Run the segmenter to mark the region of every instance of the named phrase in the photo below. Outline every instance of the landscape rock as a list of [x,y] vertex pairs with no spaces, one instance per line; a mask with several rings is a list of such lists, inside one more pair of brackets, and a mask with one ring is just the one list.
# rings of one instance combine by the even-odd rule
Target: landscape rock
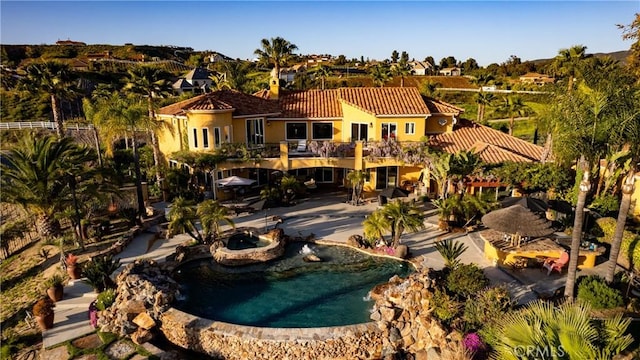
[[155,321],[147,312],[144,312],[139,314],[133,319],[133,323],[137,325],[139,327],[143,329],[147,330],[151,329],[156,326],[156,322]]
[[138,328],[135,333],[134,332],[131,336],[131,340],[135,343],[139,345],[146,343],[151,340],[153,339],[153,335],[151,331],[142,328]]

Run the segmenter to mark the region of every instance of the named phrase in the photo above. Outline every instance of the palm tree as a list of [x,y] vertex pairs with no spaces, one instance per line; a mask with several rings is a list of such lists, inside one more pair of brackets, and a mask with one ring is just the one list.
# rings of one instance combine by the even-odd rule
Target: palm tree
[[325,88],[325,82],[326,78],[332,75],[332,72],[330,67],[325,65],[320,65],[314,69],[314,76],[317,80],[319,78],[321,81],[321,89],[324,90]]
[[484,119],[485,111],[487,105],[491,105],[495,98],[494,94],[481,91],[476,94],[476,98],[475,100],[478,105],[477,118],[477,123],[483,123]]
[[[76,165],[77,170],[81,165],[95,160],[95,155],[89,148],[76,144],[72,138],[57,138],[53,136],[36,137],[31,135],[26,137],[6,155],[7,163],[1,165],[2,175],[1,180],[3,201],[21,205],[24,209],[36,216],[36,228],[43,239],[52,236],[57,236],[60,232],[59,223],[53,218],[56,214],[62,212],[66,205],[66,199],[69,195],[67,176],[71,172],[70,165]],[[81,172],[74,175],[82,175]]]
[[217,91],[217,90],[230,89],[231,87],[229,83],[227,82],[226,77],[226,73],[221,73],[213,72],[209,77],[212,81],[212,90]]
[[380,210],[376,210],[368,216],[365,219],[362,224],[363,225],[365,238],[373,240],[376,239],[385,244],[384,233],[391,228],[391,223],[389,218]]
[[235,228],[235,223],[230,217],[228,208],[221,205],[216,201],[212,200],[205,200],[197,206],[196,214],[199,218],[202,226],[205,243],[210,243],[213,239],[213,242],[217,241],[220,234],[220,223],[225,222],[233,228]]
[[564,76],[568,77],[567,86],[568,91],[572,91],[574,79],[578,74],[579,72],[580,63],[587,57],[586,52],[587,46],[575,45],[567,49],[561,49],[551,65],[552,71],[558,75]]
[[584,222],[584,210],[586,203],[586,198],[591,186],[589,172],[583,155],[578,165],[578,167],[584,170],[582,180],[579,185],[579,191],[575,211],[569,262],[564,294],[566,298],[572,300],[575,293],[575,285],[579,253]]
[[356,204],[358,204],[361,196],[363,186],[366,179],[366,174],[361,170],[355,170],[349,172],[346,177],[347,180],[351,186],[353,191],[352,196],[352,200]]
[[634,188],[634,171],[633,169],[628,172],[622,187],[622,195],[618,217],[613,237],[611,242],[610,255],[607,265],[607,271],[605,276],[605,280],[610,283],[613,281],[617,265],[617,261],[620,250],[628,213],[631,203],[631,199]]
[[400,243],[400,239],[405,230],[405,229],[414,232],[424,228],[424,217],[413,202],[412,203],[396,200],[388,203],[382,208],[382,213],[390,220],[393,237],[393,241],[392,245],[395,249]]
[[64,137],[64,128],[63,121],[60,110],[60,99],[68,98],[74,94],[72,71],[68,65],[57,61],[45,61],[47,62],[32,64],[26,68],[26,75],[23,79],[23,83],[29,90],[49,95],[53,115],[53,119],[56,124],[56,131],[59,138]]
[[401,78],[401,87],[404,87],[404,80],[405,76],[407,76],[411,74],[411,67],[406,62],[402,61],[399,62],[392,67],[392,74],[395,76],[400,76]]
[[248,75],[248,71],[246,67],[243,62],[235,61],[237,62],[225,62],[223,66],[226,79],[226,84],[231,88],[243,92],[247,92],[246,88],[249,81]]
[[439,194],[439,198],[442,199],[446,198],[448,195],[448,183],[449,175],[451,168],[450,163],[453,155],[449,153],[444,153],[438,156],[433,156],[428,162],[429,173],[429,177],[436,182],[437,190]]
[[292,196],[300,189],[300,183],[294,176],[286,174],[288,175],[283,176],[280,182],[280,188],[281,192],[285,198],[285,202],[288,203],[292,200]]
[[82,99],[83,111],[85,115],[85,119],[91,124],[93,125],[93,133],[96,151],[98,158],[98,162],[101,169],[103,166],[103,161],[100,142],[100,138],[98,129],[98,125],[96,115],[98,111],[93,102],[86,98]]
[[143,196],[140,163],[136,133],[142,129],[149,129],[158,124],[147,117],[145,106],[131,98],[123,97],[115,91],[111,96],[100,103],[100,108],[97,115],[101,129],[109,129],[112,138],[119,135],[129,135],[132,139],[132,146],[134,165],[136,193],[138,207],[137,211],[139,216],[145,215],[145,206]]
[[297,46],[280,37],[279,37],[268,39],[265,38],[261,40],[261,49],[255,49],[254,54],[258,56],[261,63],[266,64],[273,64],[274,66],[276,78],[279,79],[280,73],[280,68],[286,64],[294,55],[294,51],[298,50]]
[[166,201],[167,194],[162,185],[163,173],[163,163],[161,159],[161,154],[157,137],[156,131],[162,128],[157,124],[161,124],[166,127],[168,123],[162,121],[157,122],[155,115],[155,103],[154,98],[166,96],[170,91],[171,87],[166,77],[167,75],[159,68],[152,66],[139,66],[129,70],[127,82],[124,88],[142,96],[146,98],[148,115],[149,120],[153,123],[157,123],[146,130],[151,139],[153,150],[154,163],[156,179],[157,184],[163,188],[163,199]]
[[435,82],[431,80],[427,80],[421,84],[420,91],[421,94],[425,96],[433,98],[436,95],[438,87],[442,86],[441,85],[440,83]]
[[203,237],[195,225],[198,218],[192,202],[187,200],[182,197],[177,197],[172,203],[168,216],[169,216],[169,220],[168,231],[169,235],[174,235],[184,233],[188,234],[199,243],[203,243]]
[[505,113],[509,118],[509,135],[513,135],[513,132],[515,117],[520,116],[524,116],[527,112],[527,107],[522,101],[521,97],[512,96],[514,97],[505,97],[503,103],[499,109]]
[[[631,334],[625,334],[630,323],[630,318],[623,319],[621,314],[599,321],[592,318],[590,306],[585,303],[565,303],[557,307],[551,302],[537,301],[518,311],[506,313],[490,331],[491,336],[489,342],[494,350],[495,358],[510,360],[537,358],[572,359],[610,359],[619,354],[632,344],[633,338]],[[527,349],[534,349],[534,353],[526,353]]]
[[459,152],[450,157],[449,172],[450,177],[457,179],[456,188],[461,195],[464,190],[464,182],[466,177],[479,171],[482,165],[482,162],[479,156],[472,152],[468,151],[459,151]]
[[370,75],[372,76],[373,80],[373,81],[376,86],[383,87],[386,82],[390,80],[391,76],[391,73],[388,67],[379,64],[375,66],[370,70]]

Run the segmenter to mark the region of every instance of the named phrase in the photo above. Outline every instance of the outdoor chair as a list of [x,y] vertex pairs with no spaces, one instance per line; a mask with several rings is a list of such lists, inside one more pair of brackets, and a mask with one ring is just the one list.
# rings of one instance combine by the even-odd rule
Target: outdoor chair
[[569,259],[569,254],[565,251],[563,251],[559,259],[549,258],[545,260],[542,267],[548,270],[548,274],[546,275],[550,275],[553,270],[558,271],[558,273],[561,273],[564,266],[568,263]]
[[296,152],[306,152],[307,150],[307,144],[306,140],[300,140],[297,147]]
[[306,181],[303,183],[306,188],[306,189],[310,190],[312,189],[316,189],[317,187],[315,180],[313,178],[308,181]]

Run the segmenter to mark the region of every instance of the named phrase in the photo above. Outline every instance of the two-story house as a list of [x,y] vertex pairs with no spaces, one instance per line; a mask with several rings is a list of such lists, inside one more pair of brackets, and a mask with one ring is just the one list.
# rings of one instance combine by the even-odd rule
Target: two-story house
[[270,174],[275,171],[285,171],[300,178],[313,178],[317,184],[344,185],[346,176],[351,170],[364,170],[368,176],[364,191],[372,191],[421,181],[430,192],[428,168],[425,164],[408,164],[392,157],[374,157],[372,149],[384,140],[394,140],[402,144],[429,139],[429,145],[454,153],[460,150],[475,151],[484,161],[497,162],[509,160],[524,161],[538,161],[543,148],[487,127],[460,118],[462,109],[438,100],[423,96],[413,87],[345,88],[323,90],[285,91],[281,90],[276,79],[272,79],[270,89],[251,96],[230,89],[205,94],[161,108],[157,113],[159,118],[172,124],[175,131],[167,131],[159,137],[161,150],[170,160],[172,153],[181,150],[216,152],[229,144],[240,143],[247,148],[262,149],[261,157],[247,161],[230,158],[218,164],[208,183],[230,175],[239,175],[257,180],[259,185],[268,183]]

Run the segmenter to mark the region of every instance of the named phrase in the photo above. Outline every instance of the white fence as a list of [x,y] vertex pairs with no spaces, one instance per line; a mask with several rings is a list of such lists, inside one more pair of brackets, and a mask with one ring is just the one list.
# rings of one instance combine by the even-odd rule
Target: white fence
[[[53,130],[57,129],[56,122],[51,122],[39,121],[37,122],[8,122],[0,123],[0,130],[13,130],[36,129],[48,129]],[[65,124],[65,130],[92,130],[94,125],[86,124]]]

